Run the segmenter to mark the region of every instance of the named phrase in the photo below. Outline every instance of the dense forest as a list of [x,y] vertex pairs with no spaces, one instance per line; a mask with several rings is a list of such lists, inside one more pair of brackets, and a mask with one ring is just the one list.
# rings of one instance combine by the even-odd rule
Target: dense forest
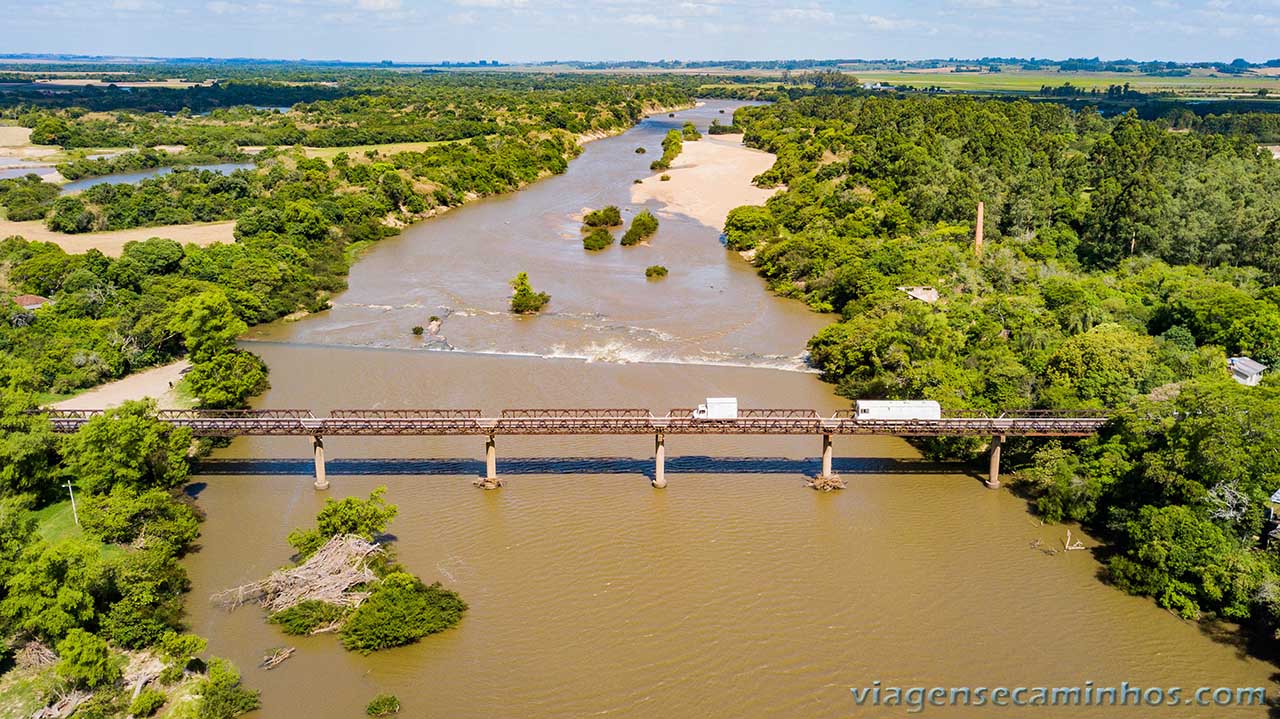
[[[810,340],[811,361],[844,397],[932,398],[948,409],[1105,408],[1119,415],[1099,436],[1073,444],[1039,441],[1016,444],[1022,490],[1049,519],[1082,521],[1112,541],[1107,574],[1115,584],[1189,617],[1216,616],[1250,621],[1272,633],[1280,623],[1280,562],[1267,544],[1267,498],[1280,487],[1280,385],[1271,377],[1255,388],[1228,379],[1227,356],[1241,354],[1275,367],[1280,356],[1280,165],[1245,136],[1178,132],[1129,114],[1112,119],[1048,104],[952,98],[814,97],[736,112],[748,144],[777,154],[776,164],[756,182],[787,187],[761,207],[737,208],[724,227],[730,247],[748,254],[775,291],[843,317]],[[973,456],[982,446],[968,439],[926,442],[934,455]],[[974,219],[979,201],[985,203],[985,233],[975,248]],[[934,287],[939,298],[906,292],[913,287]]]

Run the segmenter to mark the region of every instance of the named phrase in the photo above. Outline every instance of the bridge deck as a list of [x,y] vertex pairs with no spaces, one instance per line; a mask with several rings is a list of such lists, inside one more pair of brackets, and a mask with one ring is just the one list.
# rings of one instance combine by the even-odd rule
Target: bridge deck
[[[813,410],[781,409],[742,410],[736,420],[700,420],[691,418],[689,409],[673,409],[664,416],[655,416],[645,409],[534,409],[505,409],[496,417],[485,417],[479,409],[343,409],[318,418],[309,410],[231,410],[227,411],[163,410],[158,418],[173,425],[190,428],[197,436],[351,436],[482,435],[633,435],[655,434],[800,435],[987,436],[1085,436],[1095,433],[1107,420],[1105,413],[1020,411],[991,416],[958,412],[939,419],[858,419],[846,410],[824,418]],[[46,410],[56,432],[73,432],[103,410]]]

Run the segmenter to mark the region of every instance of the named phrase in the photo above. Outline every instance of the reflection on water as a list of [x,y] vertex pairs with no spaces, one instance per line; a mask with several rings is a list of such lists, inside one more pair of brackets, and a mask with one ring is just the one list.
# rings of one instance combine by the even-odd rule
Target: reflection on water
[[[249,685],[263,690],[263,717],[350,718],[378,693],[396,693],[408,717],[569,719],[587,716],[701,718],[900,716],[905,712],[857,709],[848,688],[873,683],[934,686],[1080,686],[1087,681],[1155,686],[1267,686],[1274,667],[1207,638],[1197,626],[1103,584],[1090,552],[1044,551],[1062,546],[1065,528],[1042,525],[1012,493],[984,489],[970,467],[926,462],[903,440],[885,437],[836,437],[836,466],[849,488],[829,495],[804,488],[821,448],[818,437],[667,436],[667,490],[651,489],[652,436],[497,437],[498,471],[507,484],[493,493],[472,488],[483,458],[482,437],[327,437],[329,493],[312,490],[308,438],[239,438],[213,455],[189,490],[207,514],[198,551],[189,557],[191,629],[210,638],[210,651],[235,660]],[[827,415],[848,405],[812,374],[703,364],[593,362],[495,354],[573,352],[608,342],[652,353],[794,356],[825,319],[766,294],[758,277],[717,245],[716,230],[667,216],[653,246],[584,256],[567,213],[623,199],[629,177],[647,165],[633,146],[656,145],[665,127],[683,122],[683,113],[591,145],[568,172],[515,195],[466,206],[381,244],[359,264],[333,312],[257,330],[253,348],[270,364],[272,385],[259,407],[364,408],[645,407],[658,413],[712,396],[738,396],[744,407],[804,407]],[[251,607],[227,615],[203,600],[216,591],[260,578],[289,561],[288,531],[311,524],[326,498],[365,495],[382,484],[401,512],[391,527],[397,560],[428,581],[444,581],[471,605],[460,626],[416,645],[364,657],[343,651],[333,636],[285,637]],[[506,279],[522,269],[553,296],[555,315],[515,319],[504,313]],[[454,310],[442,330],[451,344],[471,352],[424,352],[407,330],[444,305]],[[294,657],[270,672],[255,668],[265,649],[284,644],[299,647]],[[960,706],[932,712],[959,719],[1022,715]],[[655,260],[673,268],[668,284],[633,282]],[[1103,716],[1078,707],[1039,708],[1033,714],[1051,719]],[[1206,717],[1201,707],[1162,707],[1161,717]],[[1147,718],[1151,710],[1109,707],[1104,716]],[[711,103],[690,114],[704,125],[719,107]],[[1221,717],[1263,717],[1266,710],[1232,709]]]
[[183,169],[206,170],[226,174],[242,169],[250,169],[256,166],[252,163],[219,163],[215,164],[198,165],[181,168],[166,167],[152,168],[135,172],[121,173],[87,178],[67,183],[61,188],[64,194],[81,191],[102,184],[135,184],[146,179],[171,173],[176,169]]

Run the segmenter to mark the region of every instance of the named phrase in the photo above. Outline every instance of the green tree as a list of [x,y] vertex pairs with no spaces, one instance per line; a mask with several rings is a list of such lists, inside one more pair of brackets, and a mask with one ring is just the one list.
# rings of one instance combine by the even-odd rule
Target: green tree
[[195,363],[184,379],[198,400],[201,408],[214,409],[246,408],[250,397],[261,393],[269,388],[268,369],[265,363],[254,354],[240,350],[227,350],[219,353],[204,361]]
[[613,244],[614,239],[611,233],[607,229],[601,228],[596,228],[583,237],[583,246],[585,250],[592,251],[598,251],[606,248]]
[[28,547],[5,586],[6,595],[0,603],[0,616],[10,630],[33,635],[49,643],[55,643],[74,629],[91,625],[97,614],[92,593],[100,575],[96,548],[83,541],[68,540],[53,544],[39,542]]
[[170,330],[184,336],[189,355],[193,362],[205,362],[211,360],[214,356],[231,350],[237,337],[247,330],[247,325],[236,315],[233,307],[223,292],[209,291],[182,298],[175,305],[168,326]]
[[733,209],[727,214],[724,230],[727,247],[732,250],[750,250],[762,242],[772,239],[776,229],[775,222],[769,210],[764,207],[747,205]]
[[95,214],[85,206],[83,201],[76,197],[61,197],[53,203],[52,212],[46,222],[49,229],[56,232],[71,234],[83,233],[92,230],[95,222]]
[[398,512],[396,505],[388,504],[383,498],[387,487],[377,487],[367,499],[348,497],[341,500],[326,499],[325,505],[317,515],[317,527],[308,530],[296,529],[290,533],[287,540],[302,558],[309,556],[335,536],[354,534],[370,540],[384,533],[388,525]]
[[510,303],[511,312],[522,314],[535,313],[541,310],[550,300],[550,295],[544,292],[538,292],[533,289],[526,273],[521,271],[510,283],[513,293]]
[[345,648],[363,653],[412,643],[429,634],[442,631],[458,623],[467,606],[456,594],[441,587],[438,583],[427,586],[414,576],[400,572],[392,572],[380,581],[370,596],[354,611],[339,633]]
[[58,482],[58,440],[47,417],[30,413],[37,407],[32,397],[24,393],[0,389],[0,496],[27,493],[47,498],[55,492]]
[[231,663],[218,657],[209,660],[206,677],[195,685],[195,693],[201,698],[197,714],[198,719],[230,719],[258,708],[261,702],[259,692],[242,687],[239,673]]
[[188,457],[192,436],[189,429],[171,426],[156,419],[154,399],[127,402],[91,419],[64,443],[64,466],[71,476],[75,477],[83,490],[92,493],[108,492],[117,483],[136,489],[175,487],[187,477],[189,470]]
[[631,225],[624,234],[621,240],[621,246],[631,246],[639,243],[655,235],[659,225],[658,221],[650,211],[646,209],[637,214],[633,219]]
[[121,677],[120,669],[113,660],[106,641],[89,632],[77,628],[69,631],[64,639],[57,644],[59,659],[56,669],[59,676],[73,684],[91,689],[112,684]]

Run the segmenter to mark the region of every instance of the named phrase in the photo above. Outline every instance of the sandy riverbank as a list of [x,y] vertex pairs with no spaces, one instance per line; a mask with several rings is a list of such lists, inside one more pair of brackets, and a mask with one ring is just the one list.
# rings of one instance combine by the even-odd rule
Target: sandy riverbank
[[191,365],[184,359],[170,364],[150,369],[127,376],[119,380],[98,386],[51,406],[58,409],[97,409],[117,406],[128,400],[156,397],[160,409],[179,408],[183,406],[175,390],[184,370]]
[[51,231],[40,221],[30,221],[20,222],[0,220],[0,238],[17,235],[31,241],[43,241],[55,243],[69,253],[82,253],[90,249],[96,249],[109,256],[119,256],[127,242],[144,240],[154,237],[171,239],[183,244],[193,243],[204,246],[219,242],[234,243],[234,221],[198,224],[135,228],[131,229],[80,234],[64,234]]
[[704,136],[701,140],[683,143],[683,150],[666,173],[671,179],[663,182],[657,172],[632,187],[631,198],[636,204],[655,199],[666,206],[661,212],[686,215],[717,229],[722,228],[728,212],[741,205],[762,204],[780,188],[762,189],[751,185],[752,178],[770,168],[774,162],[774,155],[743,146],[739,135],[725,136]]
[[1271,146],[1263,146],[1271,152],[1274,158],[1280,160],[1280,145],[1275,145]]

